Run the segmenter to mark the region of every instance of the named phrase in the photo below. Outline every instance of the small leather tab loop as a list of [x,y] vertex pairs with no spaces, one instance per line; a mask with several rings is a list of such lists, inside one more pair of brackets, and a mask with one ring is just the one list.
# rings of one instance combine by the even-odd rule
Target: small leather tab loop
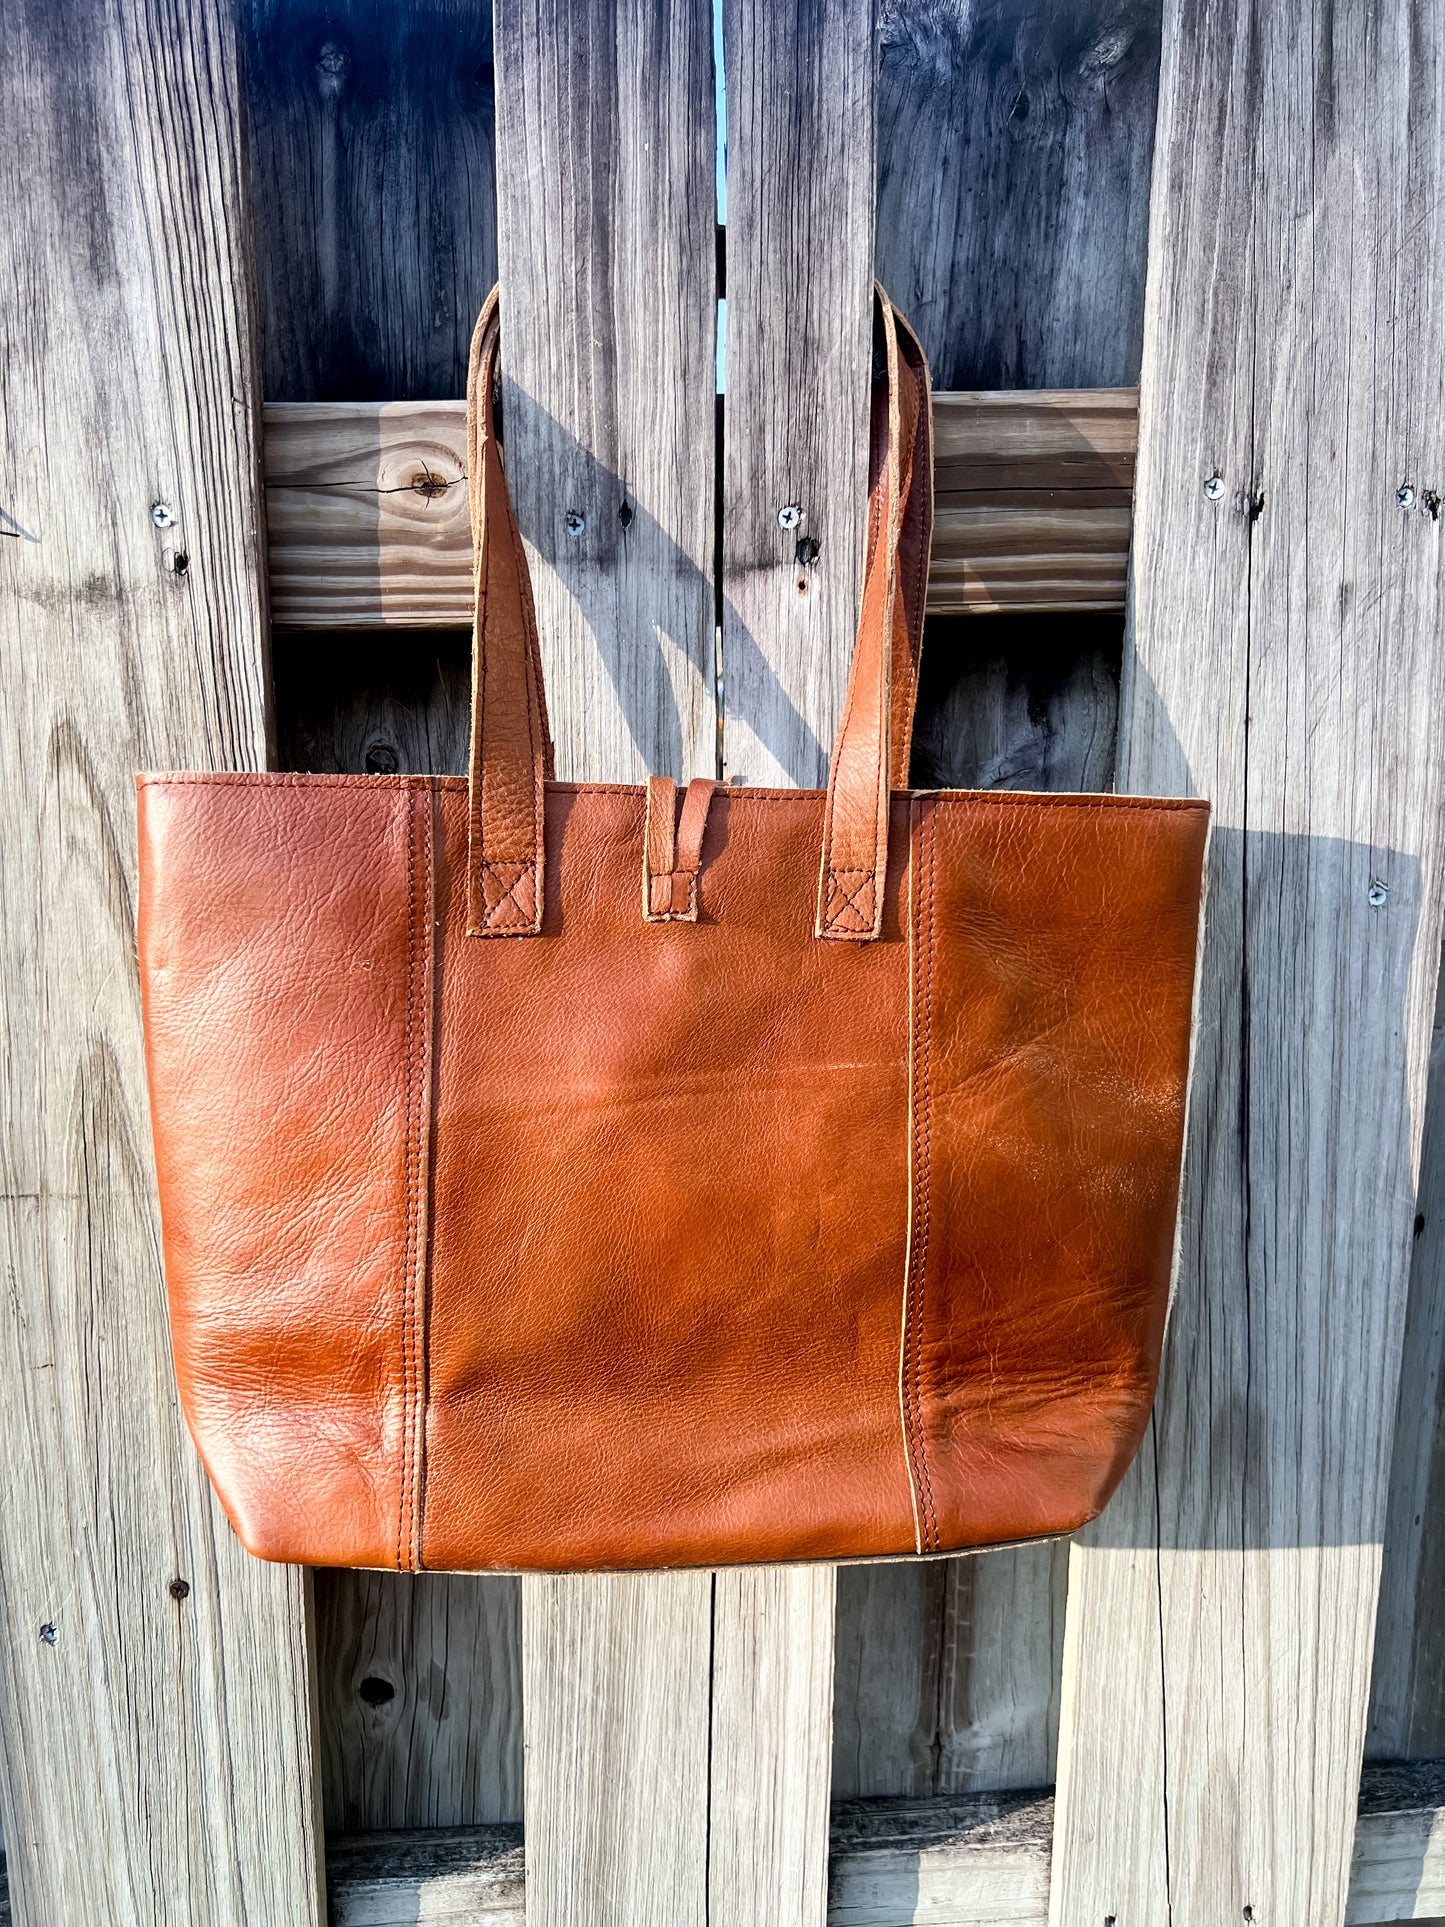
[[475,600],[469,797],[468,934],[483,937],[540,934],[544,896],[544,784],[553,774],[541,664],[529,571],[505,481],[496,434],[494,391],[499,343],[498,295],[495,288],[482,310],[471,343],[468,380],[468,463],[474,549]]
[[710,779],[695,779],[688,785],[679,822],[676,807],[676,784],[668,777],[653,777],[648,780],[644,847],[643,912],[646,922],[698,921],[698,881],[707,815],[715,785]]
[[907,788],[933,512],[931,393],[926,358],[908,326],[897,316],[881,286],[875,286],[876,315],[884,353],[885,381],[873,400],[870,461],[869,550],[846,703],[830,766],[815,933],[821,938],[868,942],[881,931],[891,788]]

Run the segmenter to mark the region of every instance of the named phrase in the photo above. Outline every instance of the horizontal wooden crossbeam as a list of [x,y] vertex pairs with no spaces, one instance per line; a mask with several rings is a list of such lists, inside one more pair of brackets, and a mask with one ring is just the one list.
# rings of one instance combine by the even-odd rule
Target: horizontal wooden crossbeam
[[[1052,1794],[1042,1790],[936,1799],[886,1799],[840,1802],[833,1811],[829,1884],[828,1927],[908,1927],[924,1919],[958,1927],[1046,1927],[1053,1809]],[[327,1859],[332,1927],[397,1927],[403,1922],[487,1923],[487,1927],[524,1927],[524,1875],[520,1826],[359,1835],[329,1841]],[[1394,1922],[1445,1913],[1445,1761],[1367,1766],[1363,1776],[1346,1921],[1352,1924]]]
[[[462,402],[416,403],[274,403],[266,405],[264,457],[272,616],[278,626],[308,629],[466,626],[471,619],[471,557],[465,466],[465,410]],[[937,513],[928,608],[931,614],[1120,608],[1124,601],[1137,423],[1136,389],[939,394],[935,398]]]

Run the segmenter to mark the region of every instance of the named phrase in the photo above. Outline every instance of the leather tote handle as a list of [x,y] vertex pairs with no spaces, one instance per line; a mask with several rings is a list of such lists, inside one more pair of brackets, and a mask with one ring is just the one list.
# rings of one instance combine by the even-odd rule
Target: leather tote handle
[[495,287],[479,315],[470,349],[467,401],[468,463],[474,559],[474,616],[469,794],[468,934],[479,936],[538,934],[542,924],[544,784],[554,773],[532,588],[525,554],[505,480],[496,432],[494,394],[499,338],[499,295]]
[[870,433],[869,537],[859,621],[844,711],[830,763],[816,929],[821,938],[868,940],[879,935],[887,857],[890,790],[907,788],[933,516],[931,383],[926,358],[909,325],[898,316],[882,287],[875,283],[875,344],[883,359],[883,381],[874,381]]
[[[869,941],[880,932],[891,788],[906,789],[933,518],[931,389],[926,359],[915,336],[879,287],[875,291],[875,357],[882,360],[871,403],[869,531],[863,593],[846,703],[830,766],[816,927],[820,938]],[[543,900],[543,784],[554,772],[531,583],[497,445],[494,392],[499,341],[498,293],[494,288],[479,317],[470,350],[467,417],[475,580],[469,839],[468,932],[478,936],[538,934]]]

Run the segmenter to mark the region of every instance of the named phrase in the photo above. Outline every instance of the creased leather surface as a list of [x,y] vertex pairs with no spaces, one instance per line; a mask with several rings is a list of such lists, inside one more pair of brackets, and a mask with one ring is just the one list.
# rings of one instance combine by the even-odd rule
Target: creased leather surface
[[921,1551],[986,1543],[1005,1521],[1019,1539],[1072,1529],[1100,1511],[1139,1445],[1157,1381],[1176,1219],[1206,811],[1200,804],[989,793],[917,797],[912,832],[912,1233],[901,1379]]
[[[1103,1502],[1147,1416],[1168,1289],[1205,807],[993,794],[894,800],[882,936],[863,946],[814,937],[822,794],[719,789],[706,816],[696,924],[642,919],[645,790],[547,785],[547,897],[541,937],[504,944],[467,937],[467,786],[429,778],[142,778],[142,966],[175,1361],[190,1425],[239,1533],[254,1552],[301,1561],[456,1568],[595,1568],[904,1554],[918,1546],[900,1401],[900,1362],[919,1377],[912,1443],[929,1467],[929,1546],[969,1545],[1065,1530]],[[434,1087],[425,1179],[415,1171],[416,1000],[407,987],[421,807],[434,816]],[[909,1075],[921,1025],[928,1026],[929,1237],[913,1355],[901,1360],[909,1213]],[[423,1506],[419,1544],[407,1532],[408,1224],[428,1195]]]

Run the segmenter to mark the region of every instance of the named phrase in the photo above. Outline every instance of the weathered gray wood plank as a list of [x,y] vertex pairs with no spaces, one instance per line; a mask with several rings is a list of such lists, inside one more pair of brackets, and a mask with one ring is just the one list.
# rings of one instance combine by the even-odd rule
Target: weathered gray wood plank
[[320,1919],[317,1819],[307,1672],[309,1592],[303,1573],[250,1561],[228,1530],[184,1432],[170,1372],[134,957],[134,770],[143,767],[261,767],[266,756],[264,611],[247,234],[242,216],[236,45],[223,9],[15,0],[0,68],[0,275],[6,315],[0,559],[0,899],[0,1003],[8,1024],[0,1067],[0,1220],[7,1288],[0,1300],[0,1798],[15,1919],[41,1927],[84,1920],[131,1927]]
[[471,324],[496,277],[492,9],[466,0],[302,0],[241,0],[264,389],[266,400],[419,400],[463,395]]
[[727,324],[723,465],[723,756],[727,781],[821,786],[846,685],[864,556],[874,197],[872,0],[785,1],[724,0],[728,133]]
[[1179,1280],[1152,1438],[1102,1524],[1077,1541],[1071,1561],[1053,1887],[1055,1922],[1200,1923],[1243,1918],[1333,1926],[1345,1917],[1352,1820],[1362,1747],[1440,932],[1442,797],[1440,526],[1426,499],[1445,475],[1445,308],[1434,269],[1445,235],[1445,22],[1410,0],[1342,0],[1303,31],[1298,9],[1275,0],[1170,1],[1166,16],[1141,405],[1132,625],[1121,717],[1121,788],[1211,795],[1216,812]]
[[1445,1124],[1445,974],[1441,972],[1425,1109],[1417,1216],[1394,1438],[1366,1749],[1374,1757],[1437,1757],[1445,1753]]
[[374,1573],[316,1575],[323,1801],[327,1828],[343,1832],[423,1826],[456,1827],[520,1821],[523,1809],[522,1772],[520,1582],[514,1578]]
[[919,331],[940,388],[1016,388],[1109,386],[1137,380],[1142,332],[1145,245],[1159,47],[1160,0],[1052,0],[885,0],[880,19],[878,273]]
[[[1014,0],[888,0],[879,18],[877,272],[920,332],[938,388],[1106,387],[1138,378],[1158,55],[1159,0],[1104,7],[1091,0],[1044,8]],[[1058,1715],[1062,1548],[1033,1548],[982,1555],[946,1579],[902,1570],[839,1574],[837,1790],[920,1793],[1051,1780]],[[923,663],[913,775],[920,784],[1071,790],[1112,787],[1118,664],[1117,618],[1015,618],[930,623]],[[961,447],[943,418],[938,439],[939,508],[932,608],[966,592],[973,604],[1044,603],[1044,574],[1010,552],[1034,540],[1003,518],[960,515],[962,481],[982,482],[989,453],[1017,460],[1014,441],[970,420]],[[1099,512],[1071,532],[1058,522],[1048,569],[1076,600],[1112,601],[1117,563]],[[1116,483],[1132,481],[1132,437],[1122,437],[1121,394],[1114,411],[1076,438],[1081,482],[1098,487],[1101,450]]]
[[642,0],[503,0],[497,15],[499,248],[505,290],[502,407],[513,496],[532,569],[559,778],[640,781],[649,773],[684,777],[715,772],[713,552],[716,265],[711,26],[700,0],[667,11]]
[[[856,1800],[839,1803],[832,1811],[828,1927],[1045,1927],[1053,1800],[1046,1789],[961,1798]],[[359,1836],[331,1843],[329,1881],[333,1927],[410,1927],[410,1923],[448,1922],[450,1927],[519,1927],[523,1919],[523,1858],[519,1828]],[[1409,1919],[1441,1927],[1434,1913],[1445,1901],[1445,1774],[1438,1762],[1366,1769],[1352,1859],[1348,1925]]]
[[[620,780],[715,773],[716,712],[712,588],[716,276],[711,20],[702,0],[665,10],[641,0],[506,0],[497,10],[499,250],[503,289],[503,406],[509,473],[532,568],[559,775]],[[530,1581],[523,1582],[527,1853],[532,1927],[587,1927],[614,1922],[689,1927],[706,1919],[710,1574]]]

